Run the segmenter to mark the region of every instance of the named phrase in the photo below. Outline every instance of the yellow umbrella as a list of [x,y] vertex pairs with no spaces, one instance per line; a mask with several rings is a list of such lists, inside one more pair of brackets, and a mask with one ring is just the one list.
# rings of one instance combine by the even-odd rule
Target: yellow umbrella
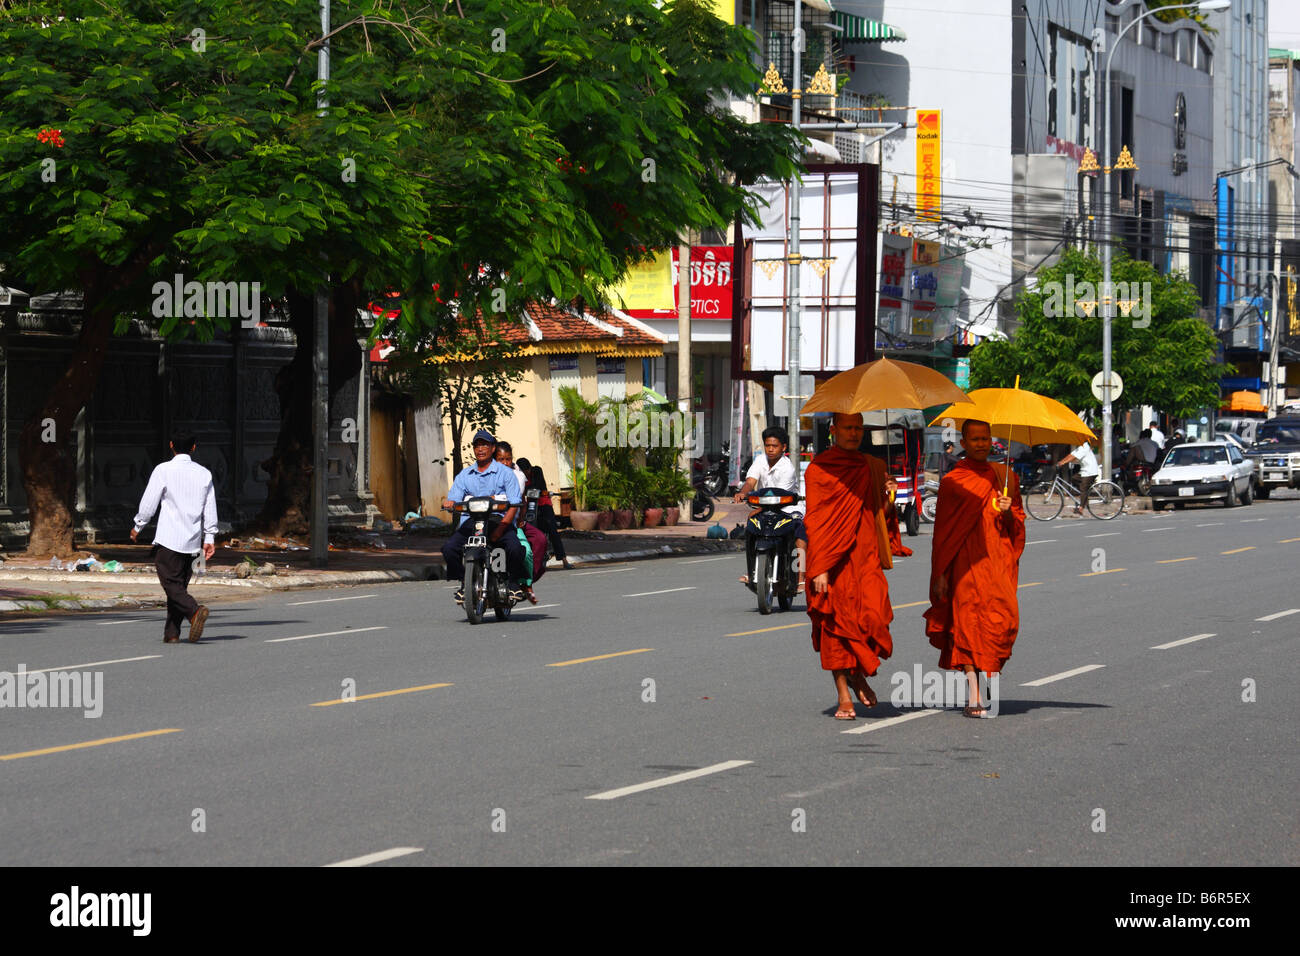
[[922,409],[948,402],[967,402],[968,396],[943,374],[926,366],[882,357],[837,374],[823,383],[812,398],[802,408],[800,414],[811,414],[819,412],[861,412],[891,409]]
[[1029,444],[1076,444],[1096,439],[1095,434],[1065,405],[1046,396],[1019,388],[1017,375],[1016,388],[981,388],[970,393],[969,401],[953,404],[936,416],[931,425],[951,424],[959,428],[966,420],[981,420],[989,423],[991,432],[996,436]]

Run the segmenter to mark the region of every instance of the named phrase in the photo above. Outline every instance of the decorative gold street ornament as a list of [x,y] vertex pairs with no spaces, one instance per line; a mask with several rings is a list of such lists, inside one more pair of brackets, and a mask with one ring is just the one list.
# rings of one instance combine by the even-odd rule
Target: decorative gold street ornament
[[1095,153],[1089,148],[1087,148],[1078,168],[1078,173],[1089,173],[1098,172],[1100,168]]
[[836,79],[828,74],[824,64],[819,65],[818,69],[806,90],[806,94],[815,95],[834,96],[836,92]]
[[1133,308],[1139,304],[1139,300],[1117,300],[1117,304],[1122,316],[1127,317],[1131,314]]
[[763,81],[759,89],[759,94],[780,94],[788,92],[779,73],[776,68],[774,63],[770,63],[768,71],[764,75]]
[[771,280],[782,265],[782,260],[768,259],[763,260],[754,260],[767,279]]
[[1098,304],[1097,300],[1077,300],[1075,304],[1077,309],[1082,311],[1087,318],[1091,318]]
[[835,258],[810,258],[807,260],[819,278],[824,277],[834,259]]
[[1127,145],[1124,145],[1118,158],[1114,166],[1114,170],[1138,170],[1139,168],[1134,159]]

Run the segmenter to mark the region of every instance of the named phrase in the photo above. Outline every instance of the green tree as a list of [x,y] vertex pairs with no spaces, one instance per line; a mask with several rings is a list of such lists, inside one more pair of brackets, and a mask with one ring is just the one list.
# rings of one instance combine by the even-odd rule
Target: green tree
[[[9,1],[0,6],[0,256],[7,282],[36,290],[83,289],[82,330],[71,363],[24,429],[20,451],[35,553],[71,550],[74,465],[60,444],[39,441],[47,417],[64,436],[96,385],[109,336],[133,316],[153,322],[168,336],[209,338],[231,323],[200,308],[158,320],[150,314],[152,284],[179,274],[202,281],[259,283],[268,300],[282,305],[298,338],[299,350],[278,381],[282,418],[261,524],[283,535],[307,529],[311,463],[313,293],[329,288],[330,388],[337,388],[358,367],[357,311],[389,291],[403,292],[402,314],[391,323],[413,339],[450,340],[463,314],[516,315],[533,296],[592,300],[650,248],[670,244],[680,232],[755,217],[755,198],[741,184],[794,171],[795,135],[786,127],[743,123],[715,104],[729,95],[748,95],[756,78],[748,32],[719,22],[699,0],[678,0],[660,7],[650,0],[470,0],[428,6],[396,0],[335,3],[327,110],[319,110],[314,79],[319,27],[317,5],[283,0],[68,0],[59,3]],[[62,146],[36,138],[47,128],[62,131]],[[375,337],[398,331],[380,322]]]
[[[1111,270],[1118,297],[1138,301],[1133,314],[1126,317],[1117,309],[1112,325],[1112,367],[1123,379],[1122,408],[1150,405],[1176,417],[1184,417],[1219,401],[1218,379],[1231,368],[1218,362],[1216,336],[1196,314],[1199,300],[1195,287],[1180,274],[1161,275],[1148,263],[1130,259],[1117,250]],[[1090,388],[1091,379],[1102,369],[1102,325],[1099,306],[1093,306],[1089,315],[1074,303],[1098,301],[1103,269],[1097,257],[1072,248],[1053,266],[1039,270],[1034,289],[1021,294],[1015,304],[1020,325],[1012,341],[986,341],[971,352],[971,387],[1011,387],[1019,374],[1021,387],[1053,397],[1076,411],[1101,409]],[[1141,315],[1146,301],[1150,303],[1150,316]]]

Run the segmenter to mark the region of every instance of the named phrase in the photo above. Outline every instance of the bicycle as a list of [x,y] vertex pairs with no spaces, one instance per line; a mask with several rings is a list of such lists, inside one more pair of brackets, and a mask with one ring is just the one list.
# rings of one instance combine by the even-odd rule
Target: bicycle
[[1044,481],[1022,491],[1022,499],[1026,512],[1037,520],[1050,521],[1059,516],[1063,509],[1067,497],[1073,501],[1075,508],[1079,508],[1082,500],[1086,497],[1086,507],[1092,516],[1101,520],[1112,520],[1124,511],[1124,491],[1117,483],[1107,480],[1096,481],[1089,488],[1085,496],[1074,486],[1058,474],[1050,481]]

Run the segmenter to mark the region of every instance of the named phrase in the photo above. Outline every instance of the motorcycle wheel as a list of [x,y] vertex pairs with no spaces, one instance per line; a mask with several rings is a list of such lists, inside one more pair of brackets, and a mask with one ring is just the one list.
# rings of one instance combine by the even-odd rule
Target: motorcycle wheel
[[1150,491],[1151,479],[1149,475],[1144,475],[1136,480],[1136,486],[1138,494],[1142,496],[1148,496]]
[[795,569],[797,557],[792,550],[786,553],[785,570],[782,576],[784,580],[784,586],[777,595],[778,603],[782,611],[789,611],[792,605],[794,596],[797,592],[798,582],[798,574]]
[[486,591],[477,559],[472,559],[465,562],[465,570],[463,582],[464,596],[464,607],[470,624],[476,625],[482,622],[486,607]]
[[716,475],[706,478],[704,482],[705,490],[709,496],[714,497],[720,496],[726,488],[726,475]]
[[906,510],[905,521],[905,528],[909,536],[916,536],[919,532],[919,527],[920,523],[918,511],[915,505],[908,505]]
[[924,520],[929,523],[934,523],[936,514],[937,504],[937,496],[931,495],[923,498],[921,508],[921,515]]
[[715,510],[715,506],[712,500],[698,493],[692,504],[692,519],[695,521],[706,522],[712,518]]
[[513,606],[508,603],[501,605],[494,606],[495,617],[498,622],[503,622],[509,620]]
[[765,552],[756,556],[755,567],[755,587],[759,612],[764,615],[770,614],[774,592],[772,557],[770,553]]

